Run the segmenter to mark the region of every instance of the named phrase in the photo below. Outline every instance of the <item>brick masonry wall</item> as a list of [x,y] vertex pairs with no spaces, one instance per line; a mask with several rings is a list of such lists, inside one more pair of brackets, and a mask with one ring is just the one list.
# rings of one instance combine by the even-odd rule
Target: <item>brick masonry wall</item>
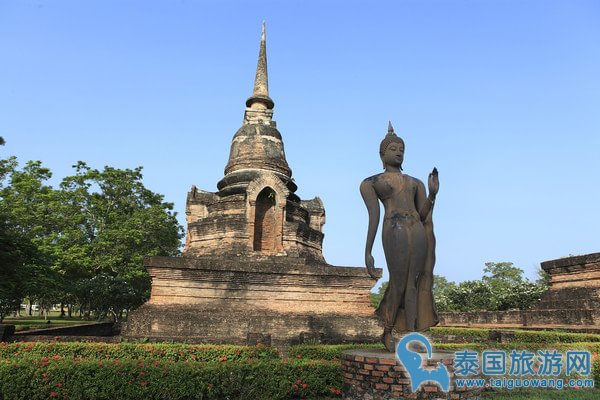
[[439,313],[441,325],[471,325],[520,326],[524,327],[531,326],[541,327],[545,326],[580,327],[587,329],[600,329],[600,252],[586,255],[563,258],[542,262],[540,267],[550,275],[551,281],[551,287],[543,296],[540,302],[528,310],[488,311],[445,313]]
[[158,305],[146,303],[130,315],[128,321],[123,325],[122,336],[126,338],[145,338],[151,341],[166,341],[171,340],[180,342],[249,345],[256,344],[258,337],[263,344],[290,345],[314,341],[326,344],[353,343],[374,343],[378,341],[383,329],[375,316],[366,316],[331,313],[280,313],[269,310],[251,309],[237,309],[224,302],[221,308],[209,308],[197,305]]
[[211,257],[152,257],[145,260],[145,265],[153,281],[150,301],[130,314],[123,330],[123,337],[197,342],[243,344],[252,344],[255,336],[269,337],[273,343],[302,343],[306,338],[325,343],[378,342],[382,329],[369,300],[369,292],[374,283],[363,268],[337,267],[324,264],[308,264],[302,259],[273,257],[253,258],[232,257],[219,259]]
[[395,355],[384,350],[359,349],[342,352],[341,366],[343,374],[345,399],[354,400],[379,400],[404,399],[446,399],[450,400],[471,399],[479,399],[481,390],[467,389],[463,387],[456,387],[452,386],[453,380],[452,353],[444,354],[441,358],[439,353],[435,354],[433,358],[427,361],[427,368],[433,368],[440,362],[446,365],[451,377],[451,384],[450,389],[447,393],[442,391],[438,385],[433,383],[426,383],[420,386],[416,392],[411,392],[410,377],[405,368],[396,361]]

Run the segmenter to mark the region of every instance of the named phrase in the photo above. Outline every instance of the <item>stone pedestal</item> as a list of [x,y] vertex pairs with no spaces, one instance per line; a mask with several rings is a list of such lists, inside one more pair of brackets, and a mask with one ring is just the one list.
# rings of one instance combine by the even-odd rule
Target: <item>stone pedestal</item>
[[[470,389],[454,387],[453,360],[453,353],[443,352],[433,353],[432,357],[423,368],[434,368],[440,361],[446,366],[450,374],[451,382],[450,390],[444,393],[436,383],[426,383],[420,386],[416,393],[411,391],[410,378],[405,368],[397,362],[395,354],[382,349],[355,349],[342,352],[341,366],[343,373],[345,399],[354,400],[380,400],[403,399],[450,399],[454,400],[467,399],[480,399],[480,389]],[[426,359],[426,354],[421,358]]]
[[170,340],[196,342],[242,344],[292,344],[306,342],[335,343],[362,342],[378,342],[382,329],[371,305],[369,294],[374,282],[367,274],[365,268],[343,267],[310,263],[301,258],[285,257],[222,258],[206,257],[152,257],[145,260],[146,267],[152,279],[151,299],[131,314],[121,332],[125,338],[146,338],[153,341]]

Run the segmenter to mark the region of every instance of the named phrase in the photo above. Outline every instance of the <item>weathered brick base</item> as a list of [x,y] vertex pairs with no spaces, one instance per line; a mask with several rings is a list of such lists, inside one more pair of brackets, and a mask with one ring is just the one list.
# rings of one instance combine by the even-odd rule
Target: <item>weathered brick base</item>
[[397,362],[395,355],[384,350],[363,349],[347,350],[342,353],[341,366],[344,378],[344,391],[346,399],[359,400],[421,399],[447,399],[451,400],[468,399],[480,399],[480,390],[454,387],[453,361],[453,353],[434,353],[432,358],[427,361],[426,368],[431,368],[436,366],[438,362],[442,362],[447,366],[451,379],[450,391],[445,394],[436,383],[426,383],[420,386],[417,392],[411,392],[410,377],[404,367]]
[[130,314],[121,334],[127,338],[146,338],[153,341],[171,340],[193,342],[244,344],[269,343],[279,345],[318,341],[322,343],[362,343],[377,342],[383,330],[370,304],[369,292],[374,282],[367,274],[365,268],[343,267],[311,263],[303,259],[288,257],[221,258],[220,257],[152,257],[145,260],[146,267],[152,279],[151,297],[148,302]]

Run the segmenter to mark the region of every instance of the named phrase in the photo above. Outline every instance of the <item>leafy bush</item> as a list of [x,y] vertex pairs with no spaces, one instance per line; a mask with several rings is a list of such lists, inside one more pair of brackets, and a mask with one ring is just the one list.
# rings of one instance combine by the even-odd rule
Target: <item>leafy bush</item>
[[[563,343],[586,342],[600,342],[600,334],[566,332],[556,331],[524,330],[514,330],[507,330],[515,333],[515,342],[524,343]],[[437,326],[429,329],[429,333],[433,335],[454,335],[469,338],[479,341],[488,339],[491,329],[481,328],[465,328],[457,327]]]
[[520,342],[563,343],[586,342],[600,342],[600,335],[596,334],[576,333],[568,332],[548,331],[514,330],[516,341]]
[[489,338],[490,329],[476,328],[465,328],[453,327],[440,326],[436,327],[431,327],[428,332],[433,335],[454,335],[467,337],[480,340],[485,340]]
[[592,353],[596,353],[600,352],[600,343],[581,342],[565,343],[551,343],[553,344],[538,342],[516,342],[505,343],[496,343],[492,344],[488,343],[451,343],[435,344],[434,349],[453,351],[458,351],[467,349],[475,351],[481,351],[490,349],[509,350],[514,350],[512,349],[533,351],[549,349],[555,349],[559,351],[578,350],[587,350]]
[[212,363],[157,361],[150,363],[138,360],[120,359],[104,361],[89,359],[63,358],[51,359],[43,358],[36,361],[20,359],[14,361],[0,360],[0,399],[31,400],[52,398],[85,399],[211,399],[275,399],[330,396],[341,386],[342,378],[338,362],[297,360],[286,362],[279,360],[271,360],[255,362],[242,361],[233,363],[228,361]]
[[195,345],[172,343],[138,344],[128,343],[113,344],[107,343],[96,343],[74,342],[65,343],[47,342],[18,342],[8,344],[4,343],[0,345],[0,358],[22,357],[29,358],[54,357],[73,357],[97,359],[142,359],[149,358],[160,361],[183,361],[212,362],[224,358],[230,361],[259,360],[273,360],[278,359],[279,355],[276,348],[264,346],[203,345]]
[[510,262],[495,263],[489,262],[485,264],[484,275],[481,280],[471,280],[458,283],[450,282],[445,278],[440,276],[434,276],[434,299],[438,312],[465,312],[481,310],[500,311],[511,309],[527,309],[540,300],[543,294],[548,288],[548,277],[541,276],[537,281],[533,282],[523,278],[523,270],[516,267]]

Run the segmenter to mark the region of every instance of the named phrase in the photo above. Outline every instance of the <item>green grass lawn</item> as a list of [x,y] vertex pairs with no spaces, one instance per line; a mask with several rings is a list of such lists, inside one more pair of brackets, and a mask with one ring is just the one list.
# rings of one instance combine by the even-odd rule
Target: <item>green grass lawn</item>
[[94,320],[86,320],[75,317],[70,318],[66,317],[60,318],[60,312],[56,311],[56,312],[50,311],[47,321],[44,317],[35,316],[5,317],[2,323],[15,325],[15,330],[18,331],[64,326],[69,325],[88,324],[98,322]]

